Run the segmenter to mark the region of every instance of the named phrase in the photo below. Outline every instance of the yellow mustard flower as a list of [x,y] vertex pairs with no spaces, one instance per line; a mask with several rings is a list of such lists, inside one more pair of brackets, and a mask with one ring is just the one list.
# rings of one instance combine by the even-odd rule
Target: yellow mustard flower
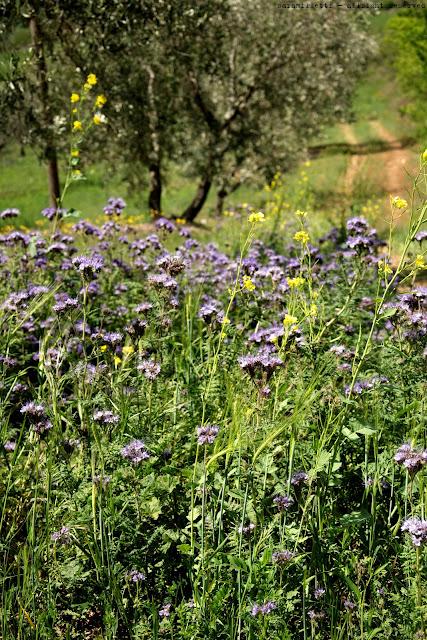
[[283,320],[283,325],[286,327],[288,327],[294,324],[297,324],[298,320],[297,317],[294,316],[290,314],[286,314]]
[[392,269],[388,263],[386,261],[380,260],[378,263],[378,267],[379,271],[387,275],[392,273]]
[[427,150],[426,148],[422,154],[422,158],[423,162],[427,162]]
[[307,211],[303,211],[298,209],[298,210],[295,211],[295,214],[297,217],[304,218],[307,216]]
[[81,131],[83,127],[82,124],[82,122],[78,120],[75,120],[73,123],[73,131]]
[[395,197],[391,197],[391,205],[398,209],[403,209],[407,208],[408,204],[408,202],[404,199],[398,196],[393,196]]
[[72,172],[72,176],[75,178],[80,178],[82,175],[81,170],[77,169],[74,169]]
[[310,238],[309,234],[306,231],[302,230],[297,232],[294,235],[294,240],[302,244],[306,244],[309,242]]
[[298,288],[302,287],[305,282],[304,278],[300,276],[296,276],[298,277],[291,278],[287,278],[287,283],[290,288]]
[[95,101],[95,105],[97,108],[101,108],[106,104],[107,100],[106,96],[102,94],[101,94],[97,96]]
[[419,253],[416,257],[415,261],[415,265],[417,269],[426,269],[427,267],[427,265],[424,260],[424,256],[420,254]]
[[251,224],[261,223],[265,221],[265,217],[264,213],[260,212],[254,212],[249,215],[248,220]]
[[84,83],[83,87],[86,92],[91,90],[91,88],[92,88],[90,84],[86,82],[87,83]]
[[127,355],[131,355],[134,351],[134,347],[130,345],[128,346],[124,346],[122,350],[124,355],[129,356]]
[[252,280],[250,276],[244,275],[243,278],[243,288],[249,291],[254,291],[256,287]]
[[91,86],[93,86],[97,84],[97,78],[95,74],[91,73],[87,76],[87,84]]
[[186,223],[186,219],[184,218],[176,218],[175,222],[179,225],[184,225]]
[[95,125],[99,125],[104,124],[107,122],[107,119],[105,115],[101,113],[97,112],[93,117],[93,122]]
[[230,320],[229,318],[225,316],[222,320],[222,324],[224,325],[228,325],[230,324]]
[[71,103],[75,103],[79,102],[80,98],[80,95],[76,93],[72,93],[70,98],[71,102]]
[[116,356],[114,356],[114,365],[117,367],[122,361],[120,357]]
[[108,345],[103,345],[100,347],[100,351],[102,352],[106,352],[108,347],[106,346]]
[[79,157],[80,153],[78,149],[72,149],[71,151],[71,155],[74,159],[75,158]]

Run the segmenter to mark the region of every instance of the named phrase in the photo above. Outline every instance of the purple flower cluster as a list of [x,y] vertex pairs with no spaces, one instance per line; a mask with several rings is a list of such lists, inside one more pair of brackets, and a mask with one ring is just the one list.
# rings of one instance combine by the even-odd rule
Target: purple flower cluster
[[404,531],[408,532],[414,545],[418,547],[425,543],[427,540],[427,520],[423,520],[417,517],[412,517],[406,520],[405,520],[401,528],[403,532]]
[[146,578],[145,574],[140,571],[133,569],[128,572],[127,576],[130,582],[136,583],[141,582],[146,580]]
[[103,411],[98,409],[93,415],[93,419],[97,422],[104,425],[117,425],[119,421],[119,416],[118,416],[112,412],[107,410]]
[[34,431],[39,434],[43,434],[44,432],[48,431],[52,428],[52,424],[48,418],[46,412],[44,405],[40,404],[36,404],[34,401],[30,401],[21,407],[20,412],[27,417],[32,424]]
[[125,209],[126,205],[125,201],[119,197],[116,198],[111,196],[108,200],[106,205],[103,210],[105,215],[110,216],[120,216],[124,209]]
[[42,210],[41,215],[48,219],[50,221],[51,221],[56,218],[59,220],[63,218],[67,211],[66,209],[53,207],[49,207]]
[[291,496],[285,495],[278,495],[274,497],[273,501],[274,503],[277,507],[279,511],[284,511],[288,509],[294,504],[294,500]]
[[58,543],[63,544],[69,544],[71,541],[70,533],[70,529],[68,527],[64,526],[61,529],[55,532],[51,535],[51,540]]
[[427,450],[414,449],[410,443],[403,443],[394,456],[394,461],[406,468],[411,475],[415,475],[427,462]]
[[309,478],[308,474],[306,472],[302,471],[298,471],[293,474],[290,481],[292,485],[298,487],[308,482]]
[[0,213],[0,219],[2,219],[2,220],[16,217],[20,215],[20,213],[19,209],[15,208],[7,208]]
[[203,445],[212,444],[217,436],[220,428],[216,425],[204,425],[197,428],[198,441],[197,439],[199,445]]
[[171,604],[169,603],[167,604],[165,604],[159,611],[159,616],[162,618],[169,618],[171,613]]
[[96,273],[102,270],[104,266],[104,259],[99,255],[95,255],[89,256],[78,256],[74,257],[72,261],[73,265],[82,275],[86,280],[94,277]]
[[144,375],[147,379],[152,381],[156,379],[160,373],[161,369],[160,364],[151,359],[144,359],[137,365],[137,370]]
[[276,368],[283,365],[283,361],[277,356],[266,351],[262,351],[255,355],[241,356],[238,360],[240,366],[243,371],[247,372],[252,379],[256,379],[259,375],[267,380],[270,379]]
[[277,604],[273,601],[268,601],[260,605],[257,603],[254,604],[251,611],[251,615],[254,617],[267,615],[273,612],[277,608]]
[[128,460],[133,464],[136,465],[150,457],[148,452],[147,452],[145,443],[140,440],[135,439],[131,441],[121,449],[121,453],[122,457]]
[[285,551],[274,552],[272,556],[272,559],[274,563],[282,566],[287,564],[295,557],[295,553],[294,552],[287,550],[283,550]]
[[159,217],[155,222],[155,228],[158,230],[164,231],[168,233],[172,233],[176,228],[173,222],[172,222],[166,218],[162,217]]

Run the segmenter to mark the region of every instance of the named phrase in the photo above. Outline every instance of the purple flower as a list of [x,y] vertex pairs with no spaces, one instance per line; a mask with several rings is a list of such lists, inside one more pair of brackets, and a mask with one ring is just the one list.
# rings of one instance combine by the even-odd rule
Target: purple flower
[[165,604],[159,611],[159,616],[162,618],[168,618],[170,617],[170,613],[171,605],[169,602],[169,604]]
[[64,293],[59,293],[54,296],[56,302],[51,309],[57,313],[63,313],[71,309],[77,308],[79,304],[77,299],[71,298],[68,294]]
[[297,487],[307,482],[309,478],[308,474],[303,471],[299,471],[295,473],[292,476],[290,481],[292,485],[297,486]]
[[72,262],[75,268],[82,274],[85,279],[92,279],[97,272],[101,271],[104,265],[104,261],[101,255],[95,255],[89,256],[77,256],[73,258]]
[[253,606],[251,611],[251,615],[255,617],[259,615],[260,615],[264,616],[269,614],[277,608],[277,604],[273,601],[268,601],[260,605],[256,603]]
[[36,404],[34,401],[30,401],[21,407],[20,412],[25,415],[29,416],[31,420],[31,418],[39,418],[45,416],[45,409],[44,405],[40,404]]
[[412,541],[414,545],[418,547],[422,544],[427,541],[427,520],[422,520],[417,517],[411,517],[405,521],[401,527],[402,531],[407,531],[411,536]]
[[135,569],[133,569],[128,572],[127,576],[130,581],[136,583],[143,581],[145,581],[146,577],[145,574]]
[[273,499],[274,505],[275,503],[279,511],[283,511],[288,509],[294,504],[294,500],[291,496],[285,495],[278,495]]
[[117,425],[119,421],[119,416],[115,415],[112,411],[104,411],[98,410],[93,415],[93,419],[101,424],[106,425]]
[[121,449],[121,453],[122,457],[128,460],[135,465],[149,458],[149,454],[146,449],[145,442],[136,439],[131,441]]
[[343,603],[345,608],[347,611],[351,611],[355,609],[356,605],[352,601],[347,598],[346,598]]
[[149,359],[145,359],[140,362],[137,367],[137,370],[143,374],[148,380],[153,380],[157,378],[161,370],[161,366],[153,360]]
[[16,446],[16,442],[14,441],[7,441],[4,443],[4,447],[5,451],[9,452],[13,452],[15,450]]
[[288,563],[295,557],[295,553],[292,553],[294,552],[287,550],[283,550],[285,551],[281,551],[273,553],[272,558],[273,562],[279,565],[284,565]]
[[212,444],[217,436],[219,431],[219,427],[215,425],[207,425],[198,427],[197,431],[198,439],[198,444],[201,445]]
[[415,240],[421,243],[423,241],[426,239],[427,239],[427,230],[421,230],[423,231],[419,231],[414,237]]
[[156,230],[164,230],[165,232],[172,233],[176,228],[174,224],[169,220],[163,217],[156,219],[155,226]]
[[411,475],[415,475],[427,462],[427,450],[414,449],[410,443],[404,443],[397,451],[394,457],[395,462],[405,467]]
[[317,587],[314,591],[314,596],[316,600],[322,598],[326,591],[325,590],[323,587]]
[[125,201],[119,197],[115,198],[111,196],[108,200],[107,205],[103,209],[105,215],[110,216],[120,216],[126,205]]
[[68,527],[64,526],[61,529],[55,532],[51,535],[51,540],[62,544],[69,544],[71,540],[70,534],[70,530]]
[[67,211],[68,210],[64,209],[53,207],[49,207],[42,210],[41,215],[45,217],[50,221],[52,221],[56,216],[57,218],[58,219],[62,219],[64,215]]
[[239,534],[245,535],[249,535],[250,534],[255,530],[256,526],[254,523],[249,523],[248,525],[244,526],[243,525],[239,526],[238,530]]
[[20,213],[19,209],[15,208],[10,208],[3,210],[0,214],[0,219],[14,218],[20,215]]

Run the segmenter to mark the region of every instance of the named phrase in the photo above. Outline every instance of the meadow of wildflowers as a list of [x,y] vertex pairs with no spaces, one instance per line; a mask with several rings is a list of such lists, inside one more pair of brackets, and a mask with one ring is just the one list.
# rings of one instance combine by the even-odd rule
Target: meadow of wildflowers
[[[43,211],[52,226],[46,232],[10,230],[0,234],[1,294],[0,364],[1,368],[1,639],[240,639],[421,639],[427,637],[427,529],[425,471],[427,464],[426,420],[427,290],[422,280],[425,267],[425,198],[426,158],[422,157],[411,203],[396,195],[391,200],[391,218],[410,210],[407,236],[400,257],[393,254],[393,228],[386,243],[363,217],[353,217],[315,239],[306,211],[262,212],[245,209],[229,223],[234,232],[223,246],[202,242],[196,232],[181,223],[159,218],[148,235],[124,219],[125,201],[112,197],[104,208],[105,222],[99,226],[82,219],[72,224],[64,206]],[[78,143],[86,121],[73,113],[69,181],[80,179]],[[92,125],[102,124],[103,96],[96,97]],[[1,212],[2,221],[20,215],[14,208]],[[97,79],[91,73],[84,89],[89,94]],[[72,93],[72,110],[83,101]]]

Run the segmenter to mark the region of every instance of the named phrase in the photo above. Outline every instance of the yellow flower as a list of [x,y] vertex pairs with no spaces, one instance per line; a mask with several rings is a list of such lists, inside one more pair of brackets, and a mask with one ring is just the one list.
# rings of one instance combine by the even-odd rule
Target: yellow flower
[[306,211],[298,210],[295,213],[296,216],[301,218],[305,218],[307,216],[307,212]]
[[90,84],[86,82],[83,86],[84,90],[87,91],[91,90],[91,88],[92,88]]
[[108,348],[107,345],[103,345],[100,347],[100,351],[103,352],[105,352],[107,349]]
[[82,175],[81,171],[78,169],[74,169],[72,172],[72,176],[75,178],[80,178]]
[[426,269],[427,267],[427,265],[424,260],[424,256],[420,254],[419,253],[416,257],[415,261],[415,265],[417,269]]
[[71,152],[71,156],[75,158],[79,157],[80,153],[78,149],[72,149]]
[[122,350],[123,352],[126,356],[131,355],[134,351],[134,347],[129,345],[130,346],[124,346]]
[[249,223],[253,224],[260,223],[265,221],[265,217],[264,213],[260,212],[254,212],[249,215],[248,219]]
[[75,93],[72,93],[70,99],[72,104],[73,103],[77,103],[80,99],[80,98],[79,94]]
[[104,124],[107,122],[107,119],[105,115],[101,113],[97,112],[93,117],[93,121],[95,125],[99,125]]
[[288,314],[286,314],[283,320],[283,325],[286,327],[288,327],[298,322],[298,320],[295,316]]
[[422,154],[422,158],[423,162],[427,162],[427,150],[426,148]]
[[378,265],[379,271],[387,275],[392,273],[392,269],[388,263],[382,260],[378,262]]
[[225,325],[229,325],[230,323],[230,319],[228,317],[224,317],[222,320],[222,324]]
[[78,120],[75,120],[73,123],[73,131],[81,131],[83,127],[82,126],[82,122]]
[[106,104],[107,100],[107,98],[102,94],[101,94],[97,96],[95,101],[95,105],[97,108],[101,108]]
[[298,276],[294,278],[288,278],[287,281],[289,287],[292,288],[298,288],[304,285],[305,279],[299,276]]
[[97,84],[97,78],[95,74],[92,73],[88,75],[87,80],[87,84],[91,86],[93,86]]
[[114,355],[114,364],[116,367],[122,362],[121,358],[116,355],[115,357]]
[[243,275],[243,288],[249,291],[254,291],[256,287],[255,286],[250,276],[245,275],[244,277]]
[[306,231],[302,230],[297,232],[294,235],[294,240],[301,243],[302,244],[306,244],[309,242],[310,238],[309,234]]
[[311,317],[316,317],[318,312],[318,308],[316,304],[312,303],[310,306],[309,313],[308,315]]
[[394,196],[396,197],[391,197],[391,205],[398,209],[403,209],[407,208],[408,204],[408,202],[404,199],[403,199],[398,196]]
[[186,219],[184,218],[176,218],[175,222],[179,225],[182,225],[186,223]]

